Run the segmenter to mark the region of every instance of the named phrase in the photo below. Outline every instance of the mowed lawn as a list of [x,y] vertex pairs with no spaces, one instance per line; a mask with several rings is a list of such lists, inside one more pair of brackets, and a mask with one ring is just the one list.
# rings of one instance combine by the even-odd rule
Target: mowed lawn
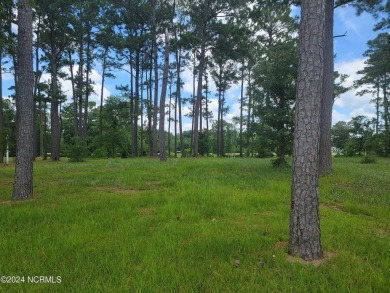
[[0,292],[389,292],[390,284],[390,159],[380,159],[377,164],[361,165],[358,158],[334,158],[334,176],[320,178],[320,189],[322,242],[326,257],[322,263],[301,263],[287,256],[289,225],[291,170],[275,170],[268,159],[211,158],[197,159],[169,159],[165,164],[153,159],[131,159],[89,160],[83,163],[53,162],[37,161],[34,166],[34,199],[23,202],[11,202],[14,166],[0,167],[0,276],[20,276],[19,284],[0,284]]

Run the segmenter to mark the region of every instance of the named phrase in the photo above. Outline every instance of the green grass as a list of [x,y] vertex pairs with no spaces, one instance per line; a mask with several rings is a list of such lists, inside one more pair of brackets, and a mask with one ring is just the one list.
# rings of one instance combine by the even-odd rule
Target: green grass
[[[334,255],[319,266],[292,262],[287,258],[286,249],[288,239],[291,171],[273,169],[269,160],[229,158],[211,159],[171,159],[164,163],[151,159],[134,159],[90,160],[84,163],[52,162],[35,162],[34,199],[23,202],[11,202],[14,167],[0,167],[0,274],[7,276],[25,276],[25,284],[0,284],[0,292],[388,292],[390,270],[390,161],[382,159],[375,164],[363,165],[356,159],[335,158],[334,163],[334,175],[320,179],[320,189],[322,241],[324,250]],[[61,284],[38,283],[27,283],[27,276],[61,276]],[[235,260],[240,260],[240,265],[235,267]]]

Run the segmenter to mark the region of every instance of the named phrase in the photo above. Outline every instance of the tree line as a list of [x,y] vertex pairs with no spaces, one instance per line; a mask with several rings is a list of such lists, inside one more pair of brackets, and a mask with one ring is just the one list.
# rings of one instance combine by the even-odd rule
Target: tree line
[[[222,156],[235,150],[241,156],[248,155],[266,156],[277,154],[277,164],[285,165],[285,155],[291,155],[298,58],[298,18],[291,16],[291,4],[300,5],[299,1],[254,1],[250,4],[246,1],[136,1],[50,1],[40,0],[34,2],[33,10],[34,100],[34,156],[50,154],[52,160],[57,160],[70,149],[70,145],[82,142],[90,155],[112,154],[112,147],[107,144],[107,108],[104,99],[104,85],[120,71],[128,72],[128,84],[116,84],[128,111],[126,134],[127,144],[121,155],[132,157],[145,155],[158,156],[160,148],[174,140],[173,154],[185,156],[213,153]],[[17,35],[12,25],[16,20],[14,1],[2,1],[1,52],[2,62],[10,62],[5,68],[15,73],[17,59],[16,44]],[[383,104],[383,115],[377,119],[379,124],[382,118],[388,131],[388,100],[386,94],[388,79],[374,60],[363,74],[360,84],[371,84],[384,92],[383,98],[378,96],[378,109]],[[323,95],[329,97],[328,107],[323,110],[324,120],[322,133],[327,134],[322,144],[330,151],[331,108],[337,92],[333,89],[333,49],[328,51],[328,84]],[[225,94],[232,85],[240,86],[240,115],[234,118],[234,127],[224,120],[228,110]],[[378,6],[378,1],[336,1],[334,8],[348,4],[355,5],[360,13],[363,9],[373,12],[386,8]],[[388,34],[384,32],[371,42],[367,56],[385,54]],[[182,95],[182,75],[184,68],[191,70],[193,77],[193,94],[187,98]],[[10,146],[15,145],[11,131],[3,125],[11,123],[3,118],[4,107],[2,105],[0,120],[2,143],[0,147],[3,156],[6,135]],[[190,145],[184,141],[182,108],[187,106],[192,123]],[[94,86],[91,76],[94,69],[102,76],[100,89]],[[238,130],[238,142],[233,146],[227,135],[231,128]],[[324,44],[333,47],[333,19],[328,20],[330,34]],[[218,101],[217,118],[209,109],[210,100],[215,96]],[[64,93],[60,80],[71,81],[72,93]],[[169,51],[168,69],[164,69],[162,62],[164,47]],[[157,129],[166,121],[172,128],[167,134]],[[100,104],[91,103],[91,94],[100,95]],[[209,91],[210,77],[216,85],[216,92]],[[161,99],[163,86],[168,94],[166,102]],[[163,40],[166,29],[169,35],[167,43]],[[41,80],[44,73],[51,75],[49,79]],[[377,28],[383,28],[386,24],[382,21]],[[71,123],[73,129],[67,129]]]

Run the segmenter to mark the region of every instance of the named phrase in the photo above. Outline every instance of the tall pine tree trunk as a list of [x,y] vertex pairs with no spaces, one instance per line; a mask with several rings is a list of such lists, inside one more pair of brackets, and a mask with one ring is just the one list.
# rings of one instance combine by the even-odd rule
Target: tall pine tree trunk
[[132,145],[131,143],[132,149],[132,157],[137,157],[138,155],[138,130],[139,100],[139,86],[140,64],[140,48],[136,51],[135,62],[135,91],[134,108],[133,117],[132,132],[131,139]]
[[156,0],[153,0],[152,3],[153,7],[152,16],[152,32],[153,52],[154,74],[154,94],[153,115],[153,157],[157,157],[157,135],[158,101],[158,55],[157,32],[156,9]]
[[68,51],[68,58],[70,74],[71,78],[71,82],[73,99],[73,121],[74,135],[77,135],[78,133],[78,104],[77,100],[78,94],[77,96],[76,90],[75,79],[73,70],[74,68],[74,62],[72,58],[72,52],[70,51]]
[[176,93],[177,97],[178,105],[177,105],[179,113],[178,112],[179,120],[179,134],[180,138],[181,156],[184,157],[186,156],[185,152],[183,136],[182,112],[181,89],[181,61],[181,51],[177,49],[176,56],[177,76],[176,89]]
[[52,161],[58,161],[60,158],[60,130],[59,107],[59,103],[58,99],[59,95],[58,83],[57,60],[54,58],[52,58],[52,67],[51,80],[52,78],[51,87],[52,94],[51,101],[51,158]]
[[244,98],[244,63],[243,61],[241,72],[241,84],[240,103],[240,131],[239,135],[240,143],[240,157],[243,157],[243,116]]
[[306,260],[312,260],[320,258],[322,254],[319,211],[318,184],[319,170],[319,153],[320,117],[323,76],[323,50],[325,23],[325,0],[302,0],[302,8],[300,38],[300,50],[298,75],[296,109],[293,156],[293,169],[290,224],[289,253],[300,257]]
[[165,45],[164,62],[163,77],[161,94],[160,103],[160,111],[159,130],[160,152],[160,160],[162,161],[166,161],[167,159],[166,155],[165,142],[165,132],[164,128],[165,116],[165,103],[167,88],[168,81],[169,61],[169,40],[168,31],[166,28],[165,35]]
[[327,175],[332,173],[332,163],[331,140],[332,111],[334,91],[334,68],[333,29],[334,7],[334,0],[326,0],[325,23],[326,23],[325,30],[324,59],[322,99],[321,106],[320,152],[320,163],[319,167],[321,175]]
[[108,46],[106,46],[103,55],[102,74],[101,90],[100,95],[99,117],[99,146],[102,147],[103,145],[103,110],[104,94],[105,78],[106,76],[107,64],[108,50]]
[[12,196],[13,200],[24,200],[33,197],[33,145],[34,141],[33,112],[34,105],[33,96],[33,85],[34,81],[33,72],[32,47],[32,9],[30,0],[20,0],[18,4],[18,62],[16,68],[16,75],[18,82],[16,92],[17,122],[18,124],[16,138],[17,145],[16,152],[15,176]]
[[[196,99],[195,103],[194,120],[194,124],[193,141],[194,151],[193,155],[197,158],[199,151],[199,121],[201,109],[202,93],[203,83],[202,85],[205,63],[205,59],[206,45],[204,41],[202,43],[199,62],[198,73],[198,82]],[[203,34],[205,35],[205,31]]]

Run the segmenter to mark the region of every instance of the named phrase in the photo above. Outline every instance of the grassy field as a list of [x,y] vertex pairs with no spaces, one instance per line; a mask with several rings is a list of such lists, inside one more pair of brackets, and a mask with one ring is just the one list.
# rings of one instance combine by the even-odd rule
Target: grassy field
[[[379,160],[377,164],[363,165],[356,159],[338,158],[334,160],[334,175],[320,179],[321,222],[323,247],[327,256],[321,264],[313,263],[305,264],[290,260],[286,254],[289,226],[290,188],[291,170],[274,170],[268,160],[228,158],[224,159],[171,159],[165,163],[150,159],[130,159],[90,160],[84,163],[46,162],[35,162],[34,199],[24,202],[11,202],[14,167],[0,167],[0,276],[24,276],[24,284],[0,284],[0,292],[389,292],[390,265],[390,160]],[[37,276],[48,277],[41,280]]]

